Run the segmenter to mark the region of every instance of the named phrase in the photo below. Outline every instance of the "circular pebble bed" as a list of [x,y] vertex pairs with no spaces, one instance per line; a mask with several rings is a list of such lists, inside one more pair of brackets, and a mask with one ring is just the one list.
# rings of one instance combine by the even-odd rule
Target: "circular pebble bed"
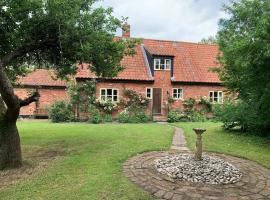
[[235,183],[239,181],[242,175],[240,171],[236,167],[229,163],[221,159],[215,157],[204,155],[202,160],[198,161],[194,160],[194,155],[190,154],[180,154],[178,155],[172,155],[166,156],[160,159],[155,160],[155,167],[159,173],[169,176],[171,178],[176,179],[182,181],[187,181],[196,183],[217,184],[228,184]]

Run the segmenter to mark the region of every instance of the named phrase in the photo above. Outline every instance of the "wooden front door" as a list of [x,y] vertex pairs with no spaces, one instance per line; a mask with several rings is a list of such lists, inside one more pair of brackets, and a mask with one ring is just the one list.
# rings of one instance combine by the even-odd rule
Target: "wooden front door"
[[161,109],[162,93],[162,89],[160,88],[153,88],[153,106],[152,111],[153,109],[153,114],[161,114]]

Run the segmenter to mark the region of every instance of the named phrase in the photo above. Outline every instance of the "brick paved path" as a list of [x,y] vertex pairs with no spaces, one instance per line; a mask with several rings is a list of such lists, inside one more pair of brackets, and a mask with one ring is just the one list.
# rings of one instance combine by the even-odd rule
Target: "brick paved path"
[[176,141],[173,142],[172,149],[177,149],[179,150],[172,150],[168,152],[151,152],[140,154],[126,161],[123,168],[125,175],[132,181],[153,195],[156,199],[183,200],[203,199],[216,200],[234,200],[243,199],[241,200],[249,199],[253,200],[264,199],[270,199],[270,171],[252,161],[225,155],[209,153],[210,155],[218,157],[227,161],[239,168],[243,175],[240,181],[234,184],[222,185],[214,185],[202,184],[187,182],[183,182],[171,180],[167,177],[160,174],[156,171],[153,164],[155,160],[171,154],[178,154],[187,149],[180,149],[174,147],[183,147],[184,142],[184,137],[181,136],[181,129],[176,129],[175,138],[182,138],[183,142],[176,143]]
[[173,150],[188,151],[189,151],[189,150],[186,145],[186,140],[182,129],[178,128],[175,128],[175,132],[173,138],[171,149]]

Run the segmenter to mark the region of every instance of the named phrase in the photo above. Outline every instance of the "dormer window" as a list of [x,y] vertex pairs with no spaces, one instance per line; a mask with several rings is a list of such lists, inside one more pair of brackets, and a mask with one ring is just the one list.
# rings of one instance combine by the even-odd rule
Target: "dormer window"
[[155,58],[154,61],[154,70],[171,70],[171,59],[159,58]]

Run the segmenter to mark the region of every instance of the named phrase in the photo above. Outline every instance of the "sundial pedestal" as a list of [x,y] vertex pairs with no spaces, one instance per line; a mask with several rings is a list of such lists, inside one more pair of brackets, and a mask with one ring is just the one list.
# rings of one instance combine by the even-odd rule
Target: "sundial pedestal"
[[195,154],[194,159],[197,161],[201,161],[202,159],[202,133],[203,133],[207,130],[205,129],[199,128],[195,128],[193,129],[196,134],[196,141]]

